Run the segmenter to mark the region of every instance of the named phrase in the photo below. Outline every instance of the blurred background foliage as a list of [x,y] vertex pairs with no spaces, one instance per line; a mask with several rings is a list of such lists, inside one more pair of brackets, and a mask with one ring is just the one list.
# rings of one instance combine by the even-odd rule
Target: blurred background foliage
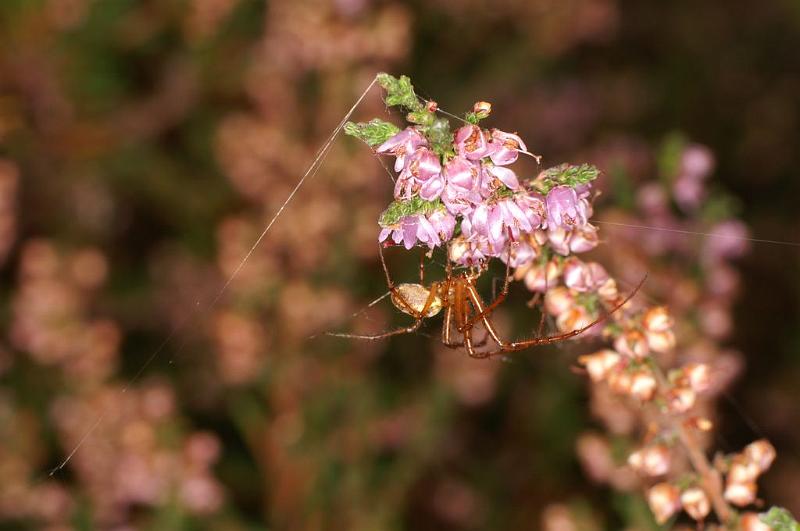
[[[318,175],[308,182],[218,301],[219,292],[342,116],[379,70],[410,75],[421,93],[458,115],[480,98],[494,103],[491,125],[518,132],[546,164],[589,161],[605,170],[598,218],[634,211],[644,182],[668,189],[687,141],[706,145],[717,161],[702,208],[692,214],[693,230],[705,231],[717,221],[739,216],[758,239],[798,241],[800,184],[800,6],[793,0],[664,3],[611,0],[390,1],[348,0],[4,0],[0,4],[0,241],[3,336],[0,348],[0,529],[655,529],[637,488],[614,490],[594,483],[574,451],[581,434],[594,425],[583,378],[569,370],[576,356],[593,348],[586,342],[523,353],[506,363],[478,363],[439,346],[437,323],[418,334],[375,344],[312,336],[328,330],[383,330],[401,321],[387,302],[352,320],[349,316],[386,291],[377,259],[377,216],[391,198],[391,182],[367,148],[340,137]],[[763,481],[763,496],[800,514],[800,326],[797,247],[756,243],[735,265],[736,302],[715,307],[724,329],[707,326],[715,344],[745,369],[717,407],[718,432],[710,447],[729,452],[764,434],[776,444],[780,458]],[[705,242],[700,236],[674,234],[659,250],[647,249],[664,234],[603,226],[605,264],[624,277],[623,247],[654,271],[669,262],[675,283],[697,281]],[[523,333],[532,327],[524,293],[515,293],[496,316],[505,329]],[[395,278],[415,278],[419,256],[391,252]],[[355,117],[387,116],[376,89]],[[100,420],[65,467],[47,476]],[[442,273],[436,258],[427,264],[433,277]]]

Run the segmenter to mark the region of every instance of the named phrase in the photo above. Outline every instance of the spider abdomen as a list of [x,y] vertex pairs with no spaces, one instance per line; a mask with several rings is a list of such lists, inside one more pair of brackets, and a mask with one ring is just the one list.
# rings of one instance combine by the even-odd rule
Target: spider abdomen
[[417,317],[421,316],[425,318],[431,317],[437,315],[442,309],[443,304],[441,299],[435,292],[436,288],[436,284],[432,285],[430,289],[420,284],[407,284],[398,284],[391,296],[392,303],[401,311],[412,316]]

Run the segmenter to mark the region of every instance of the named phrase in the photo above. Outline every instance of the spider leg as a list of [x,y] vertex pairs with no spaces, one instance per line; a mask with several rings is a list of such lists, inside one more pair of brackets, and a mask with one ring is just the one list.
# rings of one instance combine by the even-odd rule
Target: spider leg
[[[518,341],[510,342],[505,342],[495,338],[496,333],[492,336],[498,344],[499,348],[498,350],[482,353],[484,358],[538,346],[556,343],[579,335],[605,320],[612,315],[630,301],[638,292],[646,280],[648,275],[645,276],[631,293],[609,311],[585,326],[567,333],[543,337],[536,337]],[[470,295],[476,307],[480,302],[479,297],[473,286],[470,291]],[[484,317],[484,321],[488,328],[489,319]]]
[[380,340],[397,335],[412,333],[418,330],[422,324],[423,318],[418,317],[412,325],[387,332],[373,335],[365,335],[329,332],[325,334],[334,337],[346,338],[364,340]]
[[[503,286],[500,292],[488,306],[481,305],[479,310],[476,306],[477,313],[463,325],[465,327],[472,327],[477,322],[482,320],[493,312],[498,306],[504,302],[509,292],[510,286],[510,279],[511,245],[509,242],[509,247],[508,258],[506,262],[506,271]],[[473,289],[470,291],[474,291],[474,286],[471,281],[466,280]],[[463,330],[459,327],[459,331],[463,332]],[[509,239],[511,236],[509,228]]]

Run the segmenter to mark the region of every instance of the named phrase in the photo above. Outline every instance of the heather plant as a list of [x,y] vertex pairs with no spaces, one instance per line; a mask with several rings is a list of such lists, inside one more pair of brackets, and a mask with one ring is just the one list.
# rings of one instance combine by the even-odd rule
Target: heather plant
[[[455,131],[436,103],[418,98],[408,77],[379,74],[377,80],[385,91],[385,104],[403,109],[408,126],[402,129],[379,119],[364,123],[346,123],[345,132],[364,141],[378,155],[393,155],[395,173],[394,200],[380,216],[378,241],[386,246],[445,248],[447,259],[457,267],[483,271],[493,259],[503,260],[527,289],[543,299],[543,316],[552,316],[559,331],[566,334],[596,324],[582,335],[595,334],[607,347],[578,358],[596,392],[609,394],[633,415],[627,435],[625,467],[629,482],[621,488],[639,485],[658,524],[664,524],[682,511],[702,526],[712,513],[720,528],[749,530],[790,529],[799,524],[778,507],[758,515],[751,511],[761,503],[757,496],[757,478],[769,469],[777,454],[768,440],[755,440],[740,452],[708,457],[707,434],[715,428],[704,403],[725,385],[725,375],[713,361],[699,362],[678,351],[687,346],[676,334],[675,321],[668,306],[624,299],[617,282],[600,263],[578,257],[599,245],[598,227],[592,224],[592,186],[599,173],[595,166],[564,164],[541,171],[536,177],[525,180],[508,167],[522,154],[532,155],[519,135],[496,129],[485,129],[479,124],[491,114],[491,103],[480,101],[463,118]],[[683,166],[673,185],[677,205],[690,212],[699,209],[704,198],[701,182],[709,172],[708,154],[697,148],[683,152]],[[733,243],[722,234],[723,242],[711,241],[707,266],[740,252],[741,235],[732,235]],[[587,461],[612,461],[608,445],[600,435],[581,444]],[[730,220],[717,225],[722,230],[745,232],[739,223]],[[471,323],[459,328],[467,344]],[[605,322],[598,322],[604,310],[612,310]],[[469,348],[469,354],[479,358],[488,355]],[[432,296],[421,312],[426,314]],[[478,305],[473,312],[486,313]]]

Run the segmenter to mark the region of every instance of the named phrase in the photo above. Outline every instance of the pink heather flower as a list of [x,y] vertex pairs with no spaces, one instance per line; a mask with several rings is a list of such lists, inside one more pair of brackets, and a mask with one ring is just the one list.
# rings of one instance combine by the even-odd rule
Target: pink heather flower
[[419,191],[421,198],[430,201],[439,197],[444,187],[444,180],[441,174],[441,164],[439,156],[425,147],[420,147],[409,156],[405,167],[399,176],[395,185],[395,198],[411,198],[418,184],[422,186]]
[[476,125],[467,125],[457,130],[455,136],[456,152],[470,160],[478,160],[489,155],[495,146],[490,145],[486,136],[486,132],[482,130]]
[[[469,239],[463,235],[453,240],[449,246],[449,257],[452,262],[466,266],[470,266],[480,264],[489,256],[494,256],[490,250],[487,237],[474,236]],[[465,217],[462,221],[462,230],[463,228],[463,223],[467,221]]]
[[472,212],[472,216],[464,216],[461,226],[462,232],[469,240],[473,241],[482,240],[488,256],[498,256],[498,252],[505,247],[506,239],[503,222],[502,214],[497,205],[489,206],[484,203],[480,203]]
[[749,249],[749,233],[747,227],[743,222],[736,220],[727,220],[717,224],[711,229],[710,234],[711,234],[705,242],[704,254],[707,259],[711,261],[741,257]]
[[510,169],[499,166],[487,165],[482,166],[484,173],[489,176],[490,183],[492,178],[496,179],[509,188],[513,190],[517,190],[521,188],[516,174]]
[[452,236],[455,224],[455,218],[447,212],[437,211],[430,215],[430,218],[420,215],[406,216],[401,219],[397,226],[382,228],[379,237],[379,242],[383,242],[391,236],[392,241],[398,245],[402,243],[406,249],[410,249],[416,245],[417,241],[424,243],[431,249],[441,245],[442,241],[448,241]]
[[570,253],[569,243],[572,233],[561,227],[550,227],[545,234],[546,234],[549,245],[555,252],[563,256],[568,256]]
[[527,149],[523,141],[518,135],[501,131],[502,130],[494,129],[490,132],[492,137],[490,143],[492,146],[492,151],[490,155],[492,161],[495,165],[504,166],[512,163],[517,160],[520,150],[526,151]]
[[540,194],[532,192],[521,194],[516,194],[515,199],[516,203],[524,212],[531,226],[535,229],[540,228],[546,217],[546,213],[545,200]]
[[441,209],[434,212],[428,216],[428,220],[443,242],[446,242],[452,239],[453,234],[456,222],[456,218],[445,210]]
[[509,263],[510,266],[514,268],[520,267],[530,263],[539,256],[539,251],[526,241],[523,241],[516,242],[509,242],[508,245],[511,245],[510,259],[510,263],[508,262],[509,252],[507,247],[500,252],[498,257],[505,263]]
[[598,228],[588,223],[573,231],[573,232],[569,239],[569,250],[573,253],[582,253],[593,249],[599,244],[598,232]]
[[610,278],[608,274],[602,266],[595,262],[585,263],[573,257],[566,260],[564,267],[564,281],[566,286],[579,292],[586,292],[595,291],[601,286]]
[[588,202],[584,199],[578,197],[578,194],[574,188],[562,185],[555,187],[549,191],[546,197],[546,203],[548,218],[548,226],[552,226],[561,227],[565,229],[570,229],[574,227],[581,227],[587,223],[587,213]]
[[390,153],[397,157],[394,165],[394,169],[397,173],[404,169],[407,154],[413,153],[420,147],[427,146],[427,139],[413,127],[408,127],[391,137],[377,148],[376,152],[380,154]]
[[549,260],[546,265],[537,264],[533,264],[524,272],[523,281],[529,291],[536,292],[546,293],[549,289],[558,285],[558,278],[560,274],[560,269],[555,260]]
[[441,196],[446,207],[453,215],[466,214],[474,208],[473,203],[478,202],[482,199],[478,193],[479,181],[478,166],[463,157],[457,156],[446,163],[442,173],[445,180],[445,186]]
[[680,168],[679,172],[683,176],[698,180],[706,178],[714,169],[715,161],[713,155],[709,149],[704,146],[696,144],[692,144],[687,147],[682,154],[680,162]]

